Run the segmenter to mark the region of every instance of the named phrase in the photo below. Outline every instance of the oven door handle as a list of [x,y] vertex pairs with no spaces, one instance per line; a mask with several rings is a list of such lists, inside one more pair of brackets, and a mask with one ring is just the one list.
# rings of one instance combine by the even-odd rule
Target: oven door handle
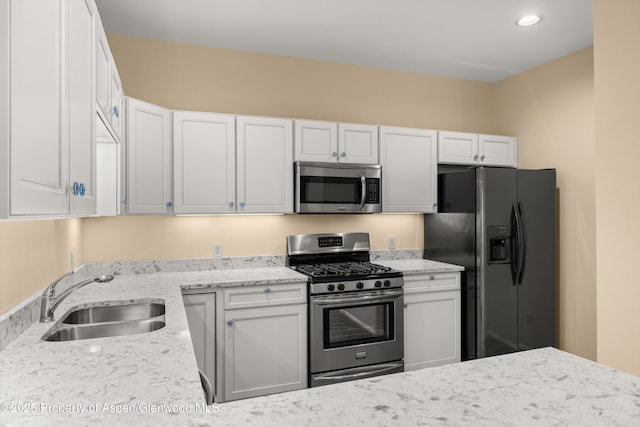
[[340,375],[336,375],[318,376],[314,378],[314,380],[323,381],[334,381],[339,380],[354,379],[365,376],[381,374],[398,368],[402,366],[402,363],[392,363],[390,364],[376,365],[376,367],[382,367],[379,369],[371,369],[371,367],[354,368],[353,370],[357,370],[360,371],[352,374]]
[[361,201],[359,206],[359,210],[363,210],[366,200],[366,179],[363,173],[361,172],[360,171],[361,189],[361,193],[362,191],[361,197]]
[[369,303],[373,301],[382,300],[387,300],[395,298],[403,295],[402,289],[397,291],[388,291],[383,294],[379,295],[363,295],[361,294],[357,296],[344,298],[326,297],[313,297],[313,303],[317,305],[327,305],[349,303]]

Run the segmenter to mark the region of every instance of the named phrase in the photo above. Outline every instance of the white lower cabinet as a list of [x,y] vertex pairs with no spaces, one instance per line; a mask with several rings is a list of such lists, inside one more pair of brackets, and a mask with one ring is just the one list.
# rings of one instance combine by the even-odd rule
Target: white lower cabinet
[[460,330],[461,326],[460,311],[460,273],[438,273],[440,274],[405,276],[404,312],[405,334],[405,371],[414,370],[457,362],[461,360],[461,340]]
[[[307,303],[277,306],[277,285],[265,290],[265,306],[258,308],[230,309],[224,310],[224,400],[227,401],[307,388]],[[248,288],[225,288],[225,300],[229,299],[227,294],[232,293],[238,289],[243,290]],[[271,296],[271,288],[276,295]],[[288,296],[284,301],[292,301]],[[251,304],[256,304],[252,297]]]
[[183,300],[192,342],[197,362],[198,368],[206,375],[213,387],[214,401],[217,401],[217,394],[216,355],[216,293],[195,293],[193,294],[183,294]]

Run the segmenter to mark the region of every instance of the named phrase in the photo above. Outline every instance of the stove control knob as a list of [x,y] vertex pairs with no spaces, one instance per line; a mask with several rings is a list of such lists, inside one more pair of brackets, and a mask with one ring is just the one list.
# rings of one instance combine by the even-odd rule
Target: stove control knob
[[335,290],[335,286],[332,284],[331,284],[327,286],[327,290],[329,291],[333,291]]
[[375,287],[379,288],[382,287],[382,282],[378,280],[378,281],[375,282]]
[[387,287],[389,287],[391,284],[390,280],[385,280],[384,282],[384,286]]
[[341,285],[340,283],[337,287],[339,291],[343,291],[345,289],[345,285],[341,283]]
[[364,283],[362,282],[358,282],[356,285],[357,289],[363,289],[364,287]]

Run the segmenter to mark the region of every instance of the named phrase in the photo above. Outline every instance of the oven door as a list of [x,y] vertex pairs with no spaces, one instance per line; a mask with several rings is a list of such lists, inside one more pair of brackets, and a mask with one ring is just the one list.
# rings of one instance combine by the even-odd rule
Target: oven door
[[295,204],[295,211],[299,213],[372,213],[381,212],[380,189],[381,169],[379,165],[355,165],[319,164],[300,162],[295,163],[295,187],[296,191]]
[[390,289],[392,290],[367,291],[342,294],[311,296],[310,312],[310,370],[313,374],[317,373],[402,360],[404,356],[404,336],[403,293],[402,289]]

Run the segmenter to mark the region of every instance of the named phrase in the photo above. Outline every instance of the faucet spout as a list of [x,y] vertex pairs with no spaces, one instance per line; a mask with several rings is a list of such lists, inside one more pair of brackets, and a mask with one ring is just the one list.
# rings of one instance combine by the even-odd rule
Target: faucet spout
[[112,281],[115,277],[112,275],[102,275],[95,278],[82,281],[73,285],[64,291],[63,293],[56,297],[55,286],[65,278],[70,276],[74,272],[72,271],[51,283],[43,292],[41,299],[41,311],[40,322],[42,323],[55,321],[54,311],[65,298],[78,289],[92,283],[103,283]]

